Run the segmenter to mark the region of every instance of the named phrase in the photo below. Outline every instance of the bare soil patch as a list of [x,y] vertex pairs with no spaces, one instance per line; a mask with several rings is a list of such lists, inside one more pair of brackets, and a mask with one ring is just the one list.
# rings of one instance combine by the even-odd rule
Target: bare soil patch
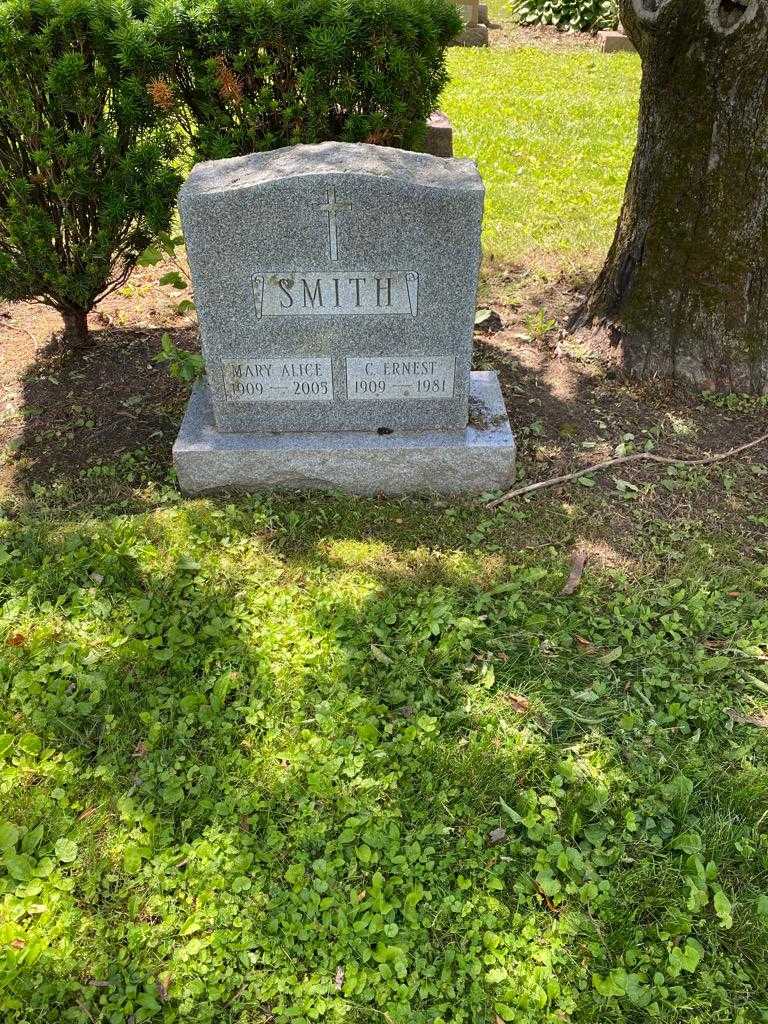
[[[477,334],[475,363],[498,370],[512,426],[518,438],[526,480],[546,479],[650,446],[657,454],[693,459],[736,447],[765,432],[768,421],[768,406],[757,401],[737,400],[730,409],[726,400],[679,383],[666,381],[629,382],[565,331],[565,324],[589,283],[589,272],[552,271],[546,274],[523,267],[495,267],[488,268],[486,300],[502,328]],[[760,447],[742,459],[723,463],[709,474],[702,470],[665,474],[656,467],[637,465],[595,477],[595,488],[616,494],[617,477],[639,490],[627,489],[627,497],[644,503],[656,518],[729,519],[740,522],[768,499],[768,449]],[[581,486],[570,484],[534,500],[546,502],[548,494],[566,494],[577,503]],[[725,486],[711,486],[701,498],[708,479],[725,480]]]
[[[91,319],[95,346],[84,356],[59,353],[57,343],[60,320],[54,312],[33,303],[0,306],[0,493],[31,497],[37,487],[55,483],[129,487],[134,479],[168,479],[171,465],[170,450],[180,423],[188,391],[155,361],[166,331],[178,347],[193,351],[198,345],[194,313],[178,316],[174,310],[182,294],[156,284],[165,267],[138,270],[123,291],[109,298]],[[588,281],[588,274],[557,270],[554,262],[548,270],[492,264],[485,265],[485,305],[493,311],[490,331],[477,330],[475,366],[497,369],[520,448],[520,462],[526,481],[555,476],[609,458],[624,445],[629,453],[652,443],[656,452],[692,458],[737,446],[764,432],[768,413],[764,405],[746,403],[737,410],[714,405],[699,391],[666,382],[635,384],[623,380],[566,335],[563,326]],[[768,452],[759,449],[747,459],[722,464],[710,473],[736,482],[708,489],[705,503],[707,515],[742,518],[768,498]],[[636,465],[620,477],[639,491],[630,495],[660,516],[702,516],[702,487],[709,478],[704,472],[669,487],[645,486],[660,479],[658,470]],[[616,475],[604,474],[594,485],[615,495]],[[565,491],[576,502],[583,488],[570,485]]]
[[133,460],[166,474],[187,391],[156,360],[164,332],[170,333],[178,347],[192,349],[198,344],[194,315],[177,316],[174,311],[180,295],[158,285],[159,269],[136,270],[125,289],[107,298],[89,318],[94,347],[84,355],[61,351],[59,347],[60,318],[56,312],[35,302],[0,305],[0,492],[28,493],[36,486],[58,480],[74,483],[104,474],[105,483],[110,475],[108,467],[121,460],[125,467]]
[[533,46],[543,49],[556,51],[582,49],[598,50],[599,46],[597,36],[587,32],[563,32],[552,26],[521,26],[510,20],[504,19],[496,23],[498,27],[490,29],[490,47],[518,49]]

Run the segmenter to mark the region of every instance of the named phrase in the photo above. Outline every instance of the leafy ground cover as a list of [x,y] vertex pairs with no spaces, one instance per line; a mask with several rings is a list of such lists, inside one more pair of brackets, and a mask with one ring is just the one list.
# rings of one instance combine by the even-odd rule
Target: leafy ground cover
[[[387,1024],[674,1022],[754,1024],[768,1020],[768,517],[766,451],[708,469],[614,473],[489,512],[478,501],[368,500],[326,496],[187,501],[179,495],[167,466],[186,391],[156,360],[164,330],[183,348],[194,348],[193,320],[145,268],[96,315],[96,353],[79,361],[54,351],[55,317],[24,305],[0,309],[4,361],[0,371],[0,1017],[5,1024],[368,1022]],[[508,202],[509,259],[487,260],[485,291],[501,329],[477,334],[477,365],[498,368],[521,449],[521,479],[549,476],[611,455],[646,448],[692,456],[742,442],[765,430],[765,401],[622,384],[558,333],[610,204],[617,210],[623,179],[600,210],[584,199],[581,250],[573,241],[577,212],[552,223],[546,192],[528,175],[529,198],[494,191],[494,130],[520,134],[523,107],[494,109],[484,101],[477,119],[457,118],[460,140],[474,137],[498,204]],[[571,43],[546,59],[511,49],[506,59],[538,66],[551,108],[582,84],[592,52]],[[480,99],[490,55],[451,54]],[[572,596],[561,596],[574,550],[590,555],[581,585]],[[550,139],[547,160],[568,156]]]
[[[484,513],[472,505],[311,498],[189,502],[163,487],[145,493],[146,508],[93,508],[79,514],[30,509],[0,522],[2,670],[2,1004],[4,1020],[386,1021],[759,1021],[768,1015],[765,964],[768,918],[766,722],[768,683],[768,577],[763,513],[746,516],[742,533],[707,530],[695,518],[664,522],[617,496]],[[575,597],[557,596],[567,573],[567,552],[576,539],[597,557]],[[600,538],[593,521],[618,515],[628,531],[623,544]],[[724,481],[687,480],[675,486],[708,501]]]

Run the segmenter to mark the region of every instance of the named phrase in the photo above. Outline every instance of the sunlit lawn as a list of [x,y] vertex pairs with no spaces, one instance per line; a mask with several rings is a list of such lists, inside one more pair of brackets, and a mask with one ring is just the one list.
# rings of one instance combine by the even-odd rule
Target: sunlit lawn
[[608,246],[620,206],[635,139],[640,60],[634,55],[605,56],[591,50],[546,51],[532,47],[518,50],[453,48],[448,55],[452,79],[440,103],[454,124],[456,155],[476,158],[487,189],[484,237],[486,253],[512,260],[551,252],[569,260],[588,261]]
[[[189,502],[149,489],[147,509],[41,513],[42,493],[34,511],[0,520],[0,864],[0,1012],[4,1024],[171,1022],[490,1022],[754,1022],[768,1010],[765,963],[768,927],[766,739],[759,728],[733,724],[723,709],[765,699],[768,587],[763,548],[748,556],[737,533],[714,538],[652,521],[638,507],[634,535],[622,538],[613,569],[594,566],[575,598],[559,598],[571,539],[615,514],[610,497],[571,504],[485,512],[472,505],[313,499]],[[707,494],[705,477],[680,480],[676,497]]]

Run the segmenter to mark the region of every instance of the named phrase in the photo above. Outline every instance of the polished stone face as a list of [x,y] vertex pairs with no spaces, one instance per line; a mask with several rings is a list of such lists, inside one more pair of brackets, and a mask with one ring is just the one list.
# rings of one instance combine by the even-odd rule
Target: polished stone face
[[238,433],[437,430],[463,432],[468,422],[469,381],[484,189],[474,164],[374,146],[323,143],[197,165],[181,191],[180,206],[193,282],[216,429]]

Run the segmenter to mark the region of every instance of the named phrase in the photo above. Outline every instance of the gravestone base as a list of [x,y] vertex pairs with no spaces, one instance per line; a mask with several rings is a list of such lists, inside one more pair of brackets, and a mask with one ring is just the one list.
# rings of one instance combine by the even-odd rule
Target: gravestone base
[[473,25],[466,25],[460,34],[453,39],[451,45],[455,46],[470,47],[484,47],[489,46],[489,31],[486,25],[478,24]]
[[636,52],[634,45],[630,39],[621,31],[602,31],[597,33],[601,51],[604,53],[625,52]]
[[462,432],[429,431],[392,433],[344,432],[281,434],[223,433],[216,429],[207,385],[197,385],[192,395],[172,454],[181,489],[189,496],[220,491],[299,490],[332,490],[361,495],[421,493],[476,494],[508,488],[514,481],[516,448],[496,373],[485,371],[470,374],[470,425]]

